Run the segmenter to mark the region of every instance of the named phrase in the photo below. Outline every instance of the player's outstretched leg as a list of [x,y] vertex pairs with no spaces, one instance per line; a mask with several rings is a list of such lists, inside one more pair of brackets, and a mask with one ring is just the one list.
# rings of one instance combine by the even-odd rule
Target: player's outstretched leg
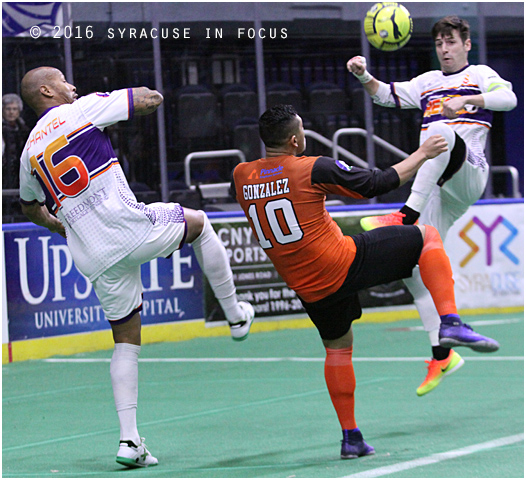
[[[237,300],[236,292],[231,269],[226,251],[203,211],[193,211],[185,208],[185,219],[189,222],[201,220],[203,224],[201,233],[191,243],[200,266],[222,308],[230,325],[231,337],[238,342],[247,338],[255,315],[252,305],[247,302]],[[202,221],[197,215],[202,215]]]
[[427,131],[427,137],[437,134],[443,135],[448,144],[448,150],[434,158],[424,163],[417,173],[411,189],[411,193],[401,210],[386,215],[366,217],[360,220],[360,224],[365,231],[384,226],[395,225],[410,225],[418,223],[418,219],[426,204],[432,191],[437,185],[441,186],[448,180],[461,168],[466,156],[466,147],[464,142],[448,125],[436,122],[430,125]]
[[433,226],[425,225],[425,231],[424,244],[419,261],[420,273],[425,286],[430,292],[441,319],[439,338],[440,345],[447,348],[451,348],[459,346],[465,346],[479,352],[492,352],[498,350],[500,346],[498,342],[475,332],[471,327],[460,320],[456,307],[451,266],[443,247],[442,241],[438,232]]

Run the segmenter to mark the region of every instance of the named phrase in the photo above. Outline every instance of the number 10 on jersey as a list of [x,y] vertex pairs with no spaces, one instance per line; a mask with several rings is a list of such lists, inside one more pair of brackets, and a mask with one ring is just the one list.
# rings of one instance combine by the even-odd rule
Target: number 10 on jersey
[[[276,243],[282,245],[297,242],[303,238],[303,232],[299,224],[292,202],[288,198],[283,198],[270,201],[264,205],[264,213],[267,222],[270,228],[270,232],[264,232],[257,212],[256,204],[251,204],[248,209],[248,214],[253,223],[257,238],[260,245],[263,249],[268,249],[273,248],[272,239]],[[288,231],[284,231],[278,219],[278,212],[281,212]]]

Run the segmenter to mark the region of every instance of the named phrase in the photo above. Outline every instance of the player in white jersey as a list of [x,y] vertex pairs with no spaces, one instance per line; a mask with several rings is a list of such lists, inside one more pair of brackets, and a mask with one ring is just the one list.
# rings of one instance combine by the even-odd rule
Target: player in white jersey
[[[468,53],[471,49],[470,30],[468,22],[455,16],[447,16],[438,21],[431,30],[441,70],[428,72],[404,82],[394,82],[389,85],[374,78],[366,69],[366,59],[360,56],[348,60],[347,67],[360,81],[375,103],[388,107],[421,109],[423,113],[420,143],[433,134],[441,134],[448,142],[448,151],[428,162],[419,170],[413,183],[410,196],[400,211],[388,215],[363,218],[361,224],[365,231],[386,225],[413,224],[419,219],[423,223],[436,227],[444,240],[454,222],[464,214],[470,206],[480,198],[486,186],[489,170],[484,154],[487,135],[491,127],[492,111],[508,111],[516,106],[517,100],[510,83],[501,78],[494,70],[484,65],[468,65]],[[429,334],[433,355],[429,363],[427,377],[417,390],[417,395],[423,395],[436,388],[442,379],[462,366],[464,360],[450,348],[459,345],[461,339],[453,338],[448,332],[447,324],[441,323],[429,294],[424,287],[417,266],[411,278],[404,280],[413,296],[425,329]],[[499,347],[498,343],[488,337],[483,340],[473,337],[472,349],[480,351],[496,351]]]
[[[159,92],[142,87],[88,95],[77,99],[76,87],[68,83],[60,71],[51,67],[40,67],[27,72],[22,81],[22,96],[39,118],[29,137],[21,156],[20,177],[20,199],[23,211],[31,221],[61,235],[66,238],[77,268],[90,279],[112,329],[115,347],[110,366],[111,379],[120,426],[120,443],[116,461],[131,468],[157,465],[157,459],[150,454],[137,430],[136,417],[138,386],[138,358],[141,342],[142,283],[140,265],[158,257],[167,257],[187,243],[192,245],[198,261],[225,313],[234,340],[246,339],[254,318],[254,310],[250,304],[238,301],[227,254],[204,212],[184,208],[174,203],[156,203],[148,205],[138,202],[128,185],[105,130],[111,124],[154,112],[164,99]],[[49,213],[48,206],[56,216]]]

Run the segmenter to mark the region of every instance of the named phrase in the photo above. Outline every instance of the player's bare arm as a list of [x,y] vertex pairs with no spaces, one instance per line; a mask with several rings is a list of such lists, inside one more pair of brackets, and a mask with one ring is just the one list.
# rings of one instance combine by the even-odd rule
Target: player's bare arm
[[53,233],[59,233],[62,237],[66,238],[66,234],[64,226],[57,218],[50,214],[46,206],[42,206],[37,202],[28,205],[22,204],[22,213],[27,216],[29,220],[37,225],[45,227]]
[[132,88],[133,95],[134,111],[135,115],[147,115],[153,113],[160,105],[164,99],[162,95],[158,91],[149,89],[150,88],[145,87]]
[[397,172],[400,178],[400,185],[402,185],[415,175],[418,170],[423,164],[427,160],[431,159],[444,152],[448,149],[447,143],[444,137],[440,135],[432,135],[412,154],[407,158],[393,167]]

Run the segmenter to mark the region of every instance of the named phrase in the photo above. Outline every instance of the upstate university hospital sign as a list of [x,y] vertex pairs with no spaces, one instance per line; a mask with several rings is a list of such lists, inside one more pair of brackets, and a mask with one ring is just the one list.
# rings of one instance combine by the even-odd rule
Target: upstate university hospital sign
[[[75,267],[64,238],[28,223],[17,226],[4,226],[4,243],[6,264],[6,286],[9,322],[9,336],[11,341],[91,331],[109,328],[91,283]],[[142,266],[142,278],[144,289],[142,320],[144,324],[160,323],[203,318],[202,287],[202,276],[191,248],[185,246],[181,251],[175,252],[170,259],[157,259]]]

